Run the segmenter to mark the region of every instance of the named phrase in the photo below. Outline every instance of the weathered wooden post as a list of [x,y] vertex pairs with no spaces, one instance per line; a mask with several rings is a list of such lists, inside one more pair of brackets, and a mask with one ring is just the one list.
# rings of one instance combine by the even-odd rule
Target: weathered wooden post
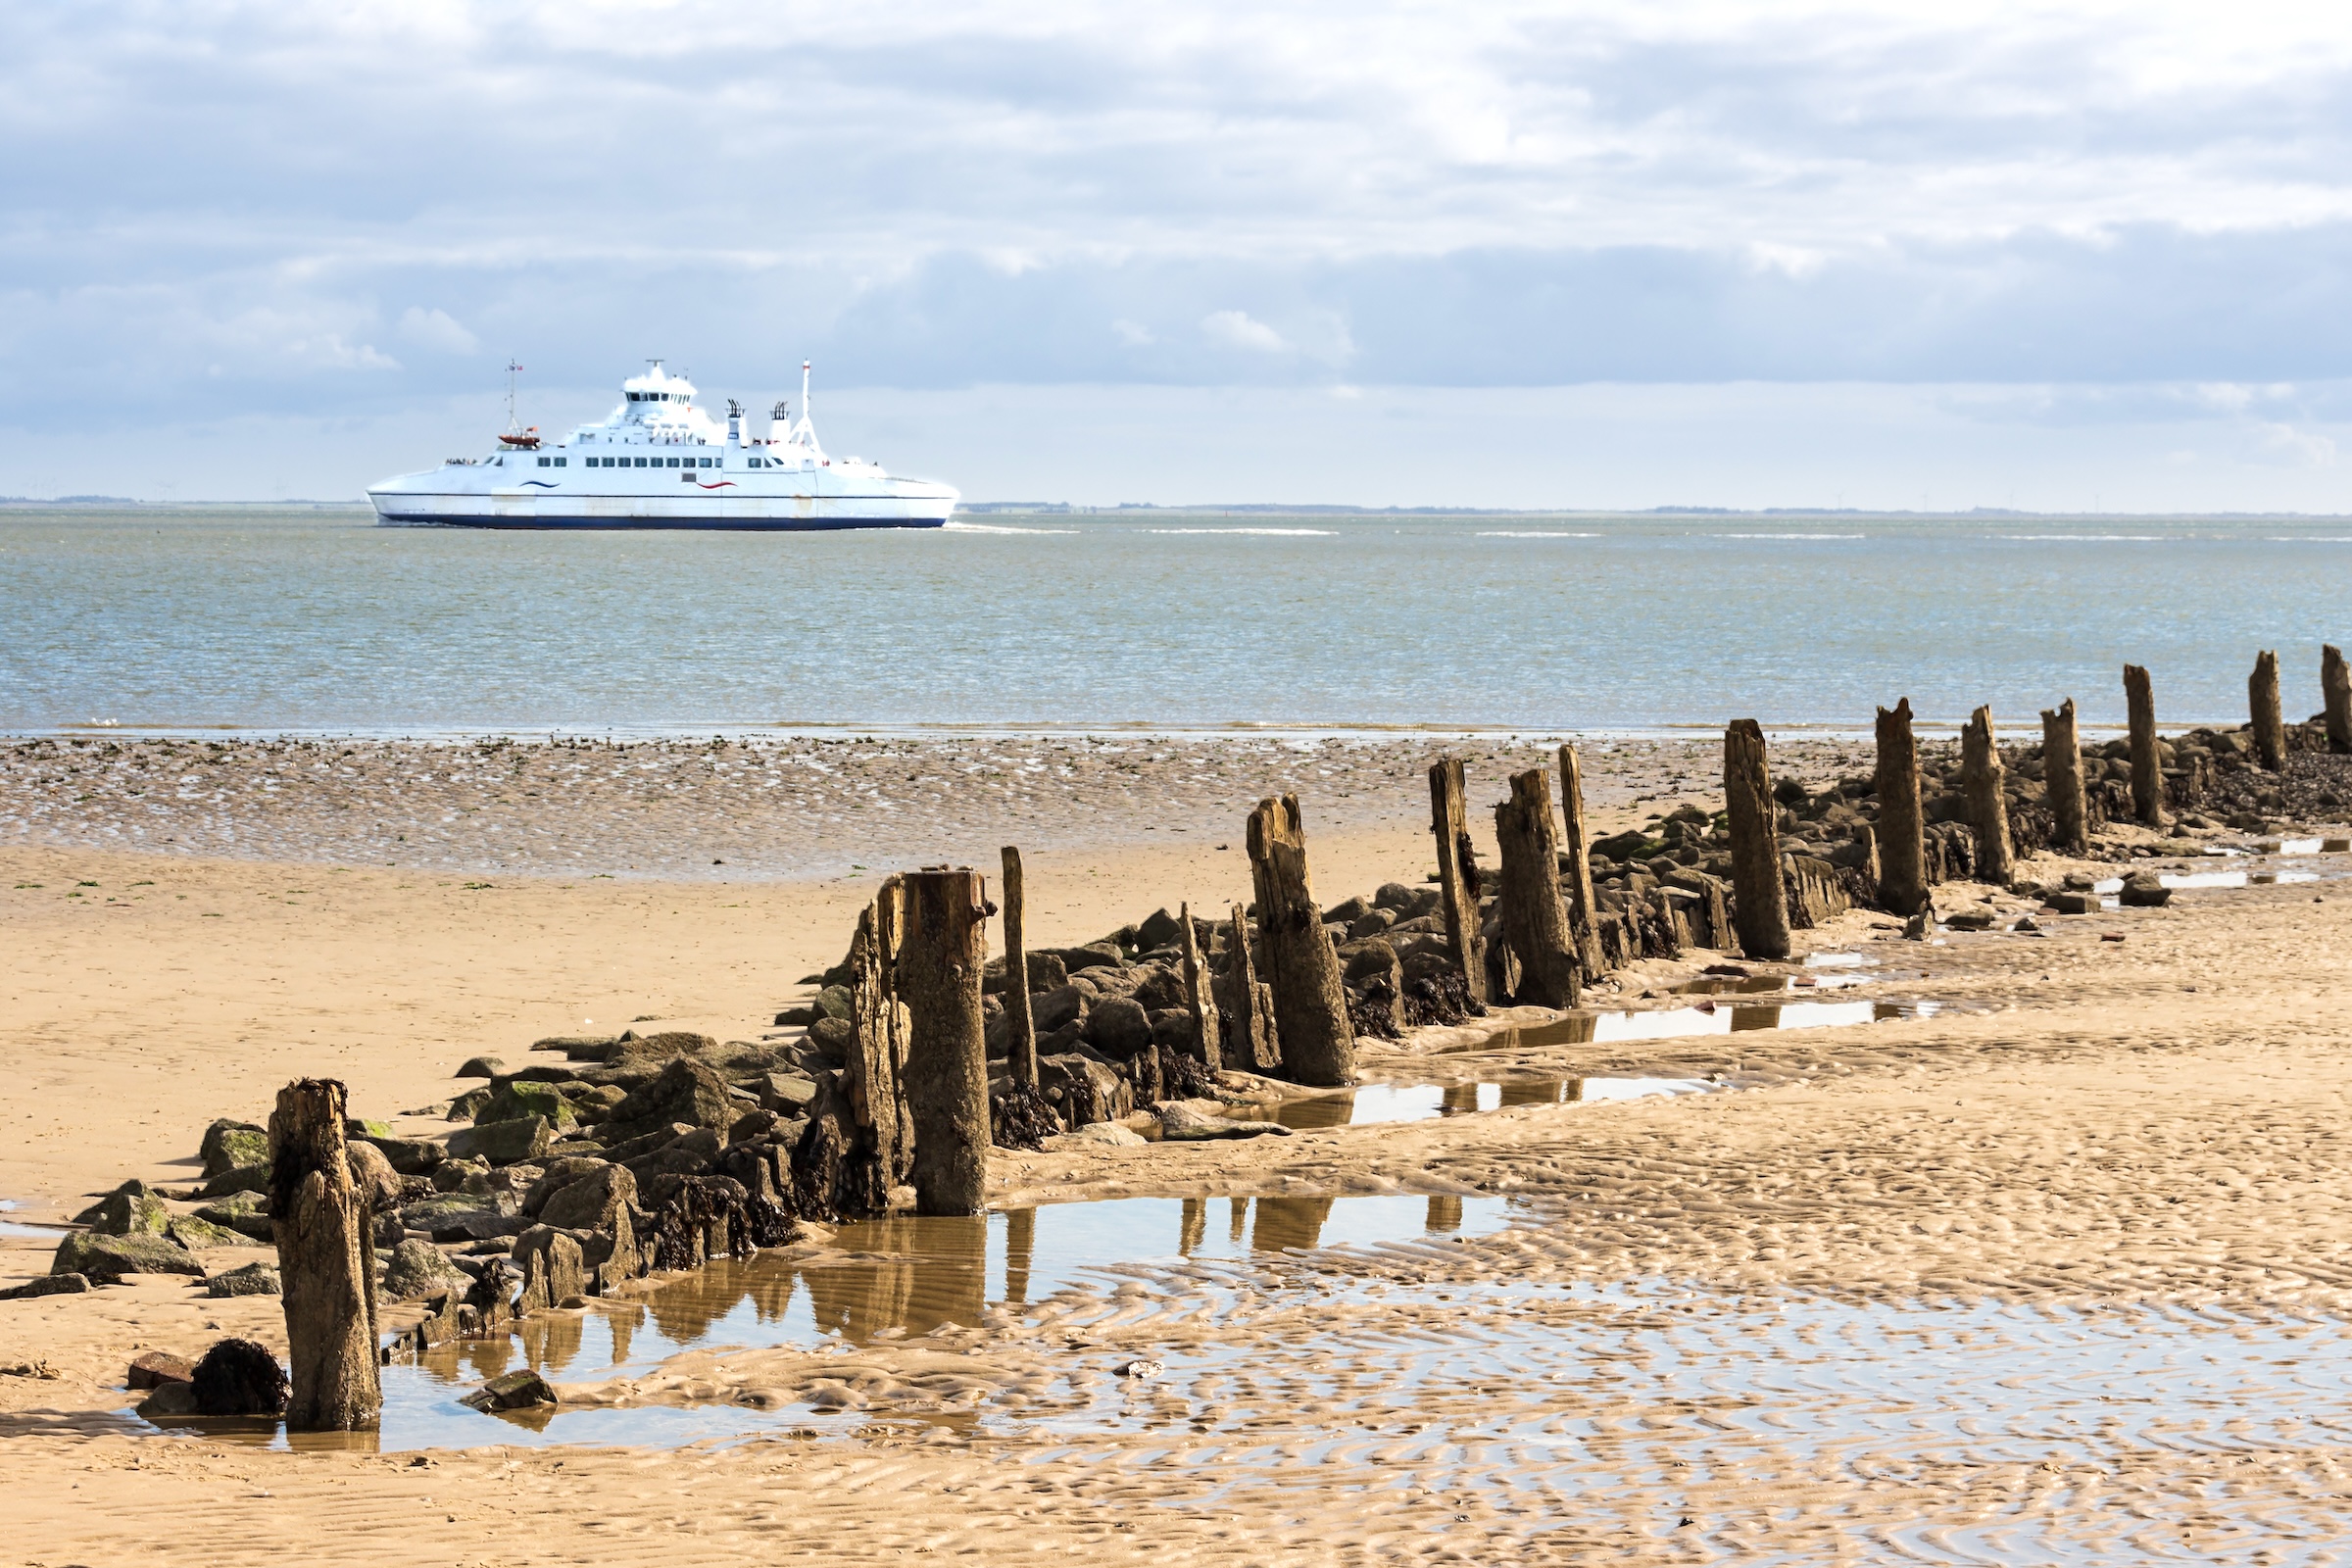
[[1561,901],[1557,845],[1546,774],[1540,768],[1512,775],[1510,799],[1494,807],[1501,871],[1499,895],[1503,934],[1521,966],[1515,1002],[1558,1008],[1577,1006],[1581,981],[1577,944]]
[[1432,807],[1432,832],[1436,841],[1443,920],[1447,939],[1472,1000],[1482,1004],[1488,1000],[1487,970],[1478,901],[1478,874],[1468,830],[1463,763],[1456,758],[1443,758],[1428,768]]
[[2261,651],[2258,655],[2248,685],[2252,739],[2260,765],[2271,771],[2282,771],[2285,761],[2285,739],[2280,697],[2278,655],[2275,651]]
[[2044,737],[2043,760],[2045,789],[2055,821],[2054,848],[2068,855],[2082,856],[2088,851],[2086,807],[2075,703],[2069,697],[2057,710],[2041,710]]
[[1728,725],[1725,740],[1725,788],[1731,834],[1736,907],[1734,920],[1744,954],[1758,959],[1777,960],[1788,957],[1790,944],[1786,893],[1777,840],[1776,805],[1772,797],[1764,738],[1757,720],[1740,718]]
[[1567,865],[1564,885],[1581,965],[1587,975],[1597,974],[1604,966],[1595,918],[1595,901],[1590,860],[1591,841],[1587,828],[1581,783],[1581,761],[1574,747],[1563,743],[1558,750],[1563,833],[1560,852]]
[[1875,790],[1878,811],[1875,831],[1879,869],[1878,907],[1908,917],[1928,903],[1919,760],[1911,708],[1906,695],[1892,710],[1877,709]]
[[1230,1029],[1225,1058],[1229,1067],[1257,1074],[1280,1065],[1281,1055],[1270,1006],[1262,998],[1251,956],[1249,920],[1245,906],[1231,906],[1226,972],[1226,1003],[1221,1019]]
[[2321,675],[2326,730],[2329,751],[2335,754],[2352,754],[2352,674],[2341,652],[2334,645],[2324,645]]
[[1197,1054],[1206,1071],[1212,1075],[1222,1069],[1221,1021],[1199,947],[1198,936],[1187,905],[1180,904],[1179,919],[1183,927],[1183,977]]
[[1019,1089],[1036,1089],[1038,1082],[1036,1044],[1025,959],[1022,861],[1017,846],[1004,846],[1002,850],[1004,901],[1003,922],[1005,967],[1004,1005],[1008,1023],[1008,1071],[1013,1086]]
[[370,1215],[353,1181],[346,1153],[347,1088],[335,1080],[302,1079],[280,1090],[268,1127],[270,1155],[270,1209],[278,1257],[291,1370],[287,1424],[292,1431],[349,1431],[376,1427],[382,1404],[376,1345]]
[[904,875],[905,924],[895,974],[898,995],[908,1008],[908,1041],[904,1082],[914,1133],[912,1174],[917,1212],[928,1215],[970,1215],[983,1211],[991,1132],[981,1001],[985,946],[984,880],[970,868],[929,868]]
[[2014,876],[2014,851],[2006,810],[2004,788],[2005,770],[1999,757],[1988,706],[1981,706],[1971,714],[1962,736],[1962,777],[1965,800],[1976,842],[1975,861],[1977,881],[2007,887]]
[[2162,777],[2150,676],[2144,667],[2125,664],[2124,677],[2128,708],[2131,778],[2134,819],[2148,826],[2159,826],[2162,822]]
[[1295,794],[1262,800],[1248,822],[1248,849],[1252,864],[1257,912],[1283,1067],[1297,1081],[1317,1086],[1342,1086],[1353,1083],[1354,1038],[1347,1012],[1341,968],[1312,895],[1299,806]]

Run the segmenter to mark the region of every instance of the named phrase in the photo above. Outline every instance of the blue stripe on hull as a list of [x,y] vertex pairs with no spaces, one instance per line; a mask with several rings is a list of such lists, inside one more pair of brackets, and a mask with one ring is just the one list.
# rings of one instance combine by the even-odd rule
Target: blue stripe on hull
[[747,519],[565,517],[503,517],[472,515],[379,514],[380,526],[438,526],[517,530],[603,530],[804,531],[836,531],[889,528],[940,528],[947,519],[828,519],[755,518]]

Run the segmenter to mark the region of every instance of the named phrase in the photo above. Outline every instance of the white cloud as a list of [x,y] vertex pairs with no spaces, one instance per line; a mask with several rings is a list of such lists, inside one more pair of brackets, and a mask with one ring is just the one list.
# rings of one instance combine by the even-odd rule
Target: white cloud
[[1115,337],[1123,344],[1130,347],[1142,347],[1151,345],[1156,341],[1155,336],[1145,326],[1132,320],[1120,318],[1112,321],[1111,329]]
[[1209,313],[1200,322],[1201,328],[1210,338],[1229,346],[1266,354],[1288,354],[1293,347],[1280,333],[1242,311],[1229,309]]
[[443,311],[413,306],[404,312],[400,321],[400,331],[404,338],[422,347],[449,355],[469,355],[477,349],[478,341],[475,336]]

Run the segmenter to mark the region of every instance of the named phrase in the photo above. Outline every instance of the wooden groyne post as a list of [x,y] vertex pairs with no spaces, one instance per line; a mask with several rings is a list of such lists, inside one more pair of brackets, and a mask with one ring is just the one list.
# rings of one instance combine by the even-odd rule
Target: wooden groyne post
[[1222,1019],[1229,1022],[1231,1050],[1226,1054],[1229,1065],[1241,1071],[1258,1073],[1279,1065],[1281,1058],[1274,1021],[1268,1004],[1262,1000],[1250,950],[1250,933],[1246,907],[1235,904],[1230,910],[1229,941],[1226,974],[1228,1003]]
[[1182,974],[1198,1058],[1211,1075],[1222,1069],[1221,1022],[1188,905],[1180,904],[1180,921],[1183,928]]
[[1971,715],[1962,736],[1962,780],[1965,800],[1975,837],[1977,881],[2007,888],[2014,875],[2014,852],[2005,805],[2004,776],[1988,706],[1980,706]]
[[2352,754],[2352,672],[2340,651],[2334,645],[2323,645],[2321,677],[2326,730],[2329,752],[2336,754]]
[[1468,827],[1463,763],[1456,758],[1443,758],[1429,767],[1433,836],[1436,842],[1443,921],[1447,939],[1472,1000],[1484,1004],[1488,999],[1488,981],[1478,899],[1478,875]]
[[1033,1090],[1038,1086],[1036,1042],[1025,957],[1022,859],[1017,847],[1005,846],[1002,850],[1004,909],[1003,920],[1005,971],[1004,1002],[1008,1021],[1007,1060],[1010,1079],[1015,1088]]
[[1591,841],[1587,826],[1581,781],[1581,760],[1573,745],[1562,744],[1558,750],[1563,830],[1560,851],[1565,868],[1564,889],[1567,896],[1571,925],[1585,974],[1597,974],[1604,966],[1595,914],[1596,906],[1590,860]]
[[2252,737],[2258,761],[2265,769],[2276,772],[2283,769],[2285,761],[2285,737],[2279,684],[2278,662],[2276,651],[2261,651],[2248,680],[2249,704]]
[[1559,846],[1553,822],[1547,776],[1543,769],[1531,769],[1510,777],[1510,798],[1494,808],[1500,861],[1500,913],[1504,936],[1520,964],[1516,1003],[1560,1008],[1577,1006],[1581,984],[1578,947],[1562,903],[1558,867]]
[[914,1133],[912,1175],[917,1212],[928,1215],[970,1215],[983,1211],[991,1132],[981,1000],[987,912],[982,876],[967,867],[926,869],[905,875],[905,924],[895,975],[898,993],[908,1011],[908,1044],[904,1082]]
[[1731,835],[1736,908],[1734,921],[1745,956],[1773,961],[1787,958],[1790,951],[1788,914],[1777,839],[1776,805],[1772,797],[1765,741],[1757,720],[1733,720],[1725,734],[1725,789]]
[[1249,819],[1247,845],[1252,867],[1257,915],[1284,1071],[1299,1082],[1320,1087],[1347,1086],[1354,1080],[1354,1037],[1348,1015],[1341,967],[1312,895],[1301,815],[1296,795],[1263,799]]
[[279,1263],[291,1374],[286,1422],[292,1431],[349,1431],[377,1426],[382,1403],[377,1355],[371,1217],[348,1166],[345,1123],[348,1091],[336,1080],[301,1079],[280,1090],[270,1121],[270,1209]]
[[2128,710],[2131,779],[2134,819],[2150,827],[2162,824],[2162,779],[2151,680],[2145,667],[2126,663],[2123,671]]
[[2070,696],[2057,710],[2042,710],[2044,786],[2055,822],[2054,848],[2067,855],[2082,856],[2088,852],[2086,805],[2075,702]]
[[1875,794],[1879,813],[1874,829],[1879,865],[1879,907],[1908,917],[1926,905],[1925,846],[1919,760],[1911,708],[1906,695],[1892,710],[1877,709]]

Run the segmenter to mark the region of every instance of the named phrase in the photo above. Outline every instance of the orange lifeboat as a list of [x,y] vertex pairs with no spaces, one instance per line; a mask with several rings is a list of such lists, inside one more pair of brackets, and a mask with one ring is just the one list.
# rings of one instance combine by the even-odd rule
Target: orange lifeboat
[[541,439],[537,431],[537,426],[533,426],[520,433],[507,433],[500,435],[499,440],[506,447],[524,450],[537,449],[541,444]]

